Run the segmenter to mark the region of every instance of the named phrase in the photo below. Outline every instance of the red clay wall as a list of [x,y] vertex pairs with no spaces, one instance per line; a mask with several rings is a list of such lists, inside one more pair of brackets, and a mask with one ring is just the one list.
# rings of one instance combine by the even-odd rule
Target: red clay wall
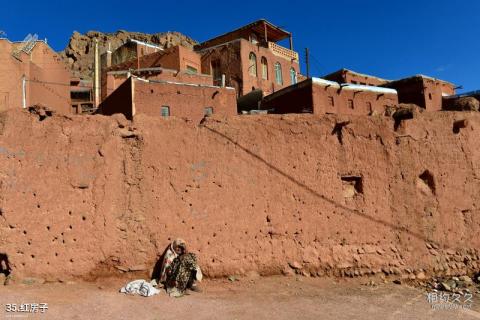
[[396,93],[388,93],[382,92],[383,88],[370,87],[370,89],[360,89],[362,86],[349,86],[341,87],[334,82],[322,84],[317,84],[311,79],[298,84],[296,87],[286,88],[270,97],[266,97],[262,104],[262,109],[276,108],[278,113],[299,113],[310,112],[321,115],[326,113],[339,114],[368,115],[374,112],[383,114],[387,106],[394,106],[398,104],[398,99]]
[[186,70],[188,65],[197,69],[200,74],[201,64],[201,58],[199,54],[187,48],[180,46],[175,46],[161,51],[153,52],[147,55],[141,55],[138,60],[134,57],[121,63],[115,64],[108,68],[103,69],[107,72],[112,71],[127,70],[131,69],[159,67],[176,70]]
[[[3,63],[0,63],[0,111],[2,111],[13,108],[22,108],[22,77],[24,74],[28,76],[30,70],[27,65],[11,56],[12,48],[12,44],[7,40],[0,39],[0,61]],[[22,58],[29,59],[25,54]]]
[[[295,69],[297,74],[300,71],[298,62],[275,55],[270,49],[255,45],[250,42],[245,40],[241,40],[241,55],[243,79],[243,95],[253,90],[253,88],[258,89],[262,89],[266,95],[279,90],[292,84],[290,73],[291,68]],[[254,76],[249,73],[249,56],[252,51],[256,55],[257,65],[257,76]],[[283,84],[278,84],[275,80],[274,63],[280,63],[282,72]],[[262,73],[261,58],[263,57],[267,58],[268,79],[262,79]]]
[[129,61],[133,60],[137,63],[137,57],[141,59],[144,56],[146,56],[156,52],[161,52],[160,49],[155,48],[150,46],[143,45],[132,42],[128,42],[116,49],[112,54],[111,60],[112,66],[119,65]]
[[312,87],[311,85],[299,85],[295,90],[292,86],[291,90],[287,87],[288,92],[277,97],[272,99],[269,97],[261,102],[261,109],[274,109],[276,113],[284,114],[291,113],[313,113],[313,108],[314,104],[313,100]]
[[385,84],[386,80],[376,77],[357,73],[350,70],[344,69],[345,70],[340,70],[336,72],[323,77],[322,78],[340,83],[348,83],[364,85],[377,86]]
[[[203,51],[202,64],[202,72],[212,74],[212,61],[220,61],[220,74],[226,74],[226,85],[236,88],[238,95],[241,96],[250,92],[254,89],[261,89],[267,94],[277,91],[292,84],[290,76],[290,69],[294,68],[298,74],[300,70],[298,62],[275,55],[270,49],[254,44],[247,40],[241,39],[236,41],[216,48]],[[256,55],[257,67],[257,76],[251,75],[249,71],[249,58],[251,51]],[[275,79],[274,64],[279,61],[282,70],[283,84],[276,83]],[[262,79],[262,71],[261,58],[263,57],[267,58],[268,79]]]
[[[314,113],[319,114],[331,113],[340,114],[368,115],[374,112],[381,114],[385,112],[386,108],[390,106],[394,106],[398,104],[398,99],[396,94],[390,93],[385,93],[369,91],[362,91],[351,89],[345,87],[339,91],[339,89],[331,87],[327,88],[317,85],[313,85],[313,93]],[[333,99],[333,105],[330,104],[331,99]],[[349,100],[353,102],[353,105],[349,104]]]
[[[54,117],[41,121],[26,112],[10,111],[1,114],[0,139],[0,193],[2,201],[0,221],[0,251],[7,254],[16,277],[33,276],[55,281],[79,277],[91,278],[124,274],[122,270],[140,269],[146,272],[126,272],[127,279],[143,278],[172,239],[180,236],[186,240],[191,251],[197,253],[202,270],[209,276],[239,275],[252,270],[265,274],[296,271],[312,275],[363,276],[375,274],[410,274],[423,268],[427,274],[460,274],[480,268],[480,216],[479,207],[480,143],[477,132],[480,128],[480,116],[476,113],[425,113],[401,126],[400,133],[393,130],[394,122],[386,117],[291,115],[212,117],[198,127],[179,119],[163,120],[139,114],[132,125],[117,117],[87,116]],[[342,130],[342,140],[333,132],[338,121],[350,121]],[[466,120],[467,125],[456,134],[452,131],[455,121]],[[358,181],[358,186],[352,189],[352,177]],[[134,137],[125,138],[125,131],[132,133]]]
[[[137,60],[137,59],[130,60],[122,63],[102,70],[101,81],[101,98],[103,100],[120,85],[127,78],[127,74],[115,74],[111,71],[127,71],[131,69],[144,68],[152,68],[159,67],[167,69],[161,72],[156,71],[148,72],[133,72],[132,74],[145,78],[152,79],[179,82],[191,83],[209,85],[213,85],[212,77],[206,74],[201,74],[201,58],[199,54],[187,48],[180,46],[175,46],[163,51],[157,52],[143,56]],[[191,74],[186,72],[188,66],[195,68],[199,72],[196,74]]]
[[[249,41],[251,36],[254,32],[250,29],[245,29],[241,30],[237,30],[237,31],[226,34],[215,39],[209,40],[207,44],[205,44],[209,46],[207,47],[212,47],[223,44],[240,39],[243,39]],[[264,37],[263,33],[262,35],[257,35],[257,36],[259,40],[264,38]],[[200,49],[204,49],[201,45],[201,44],[196,46],[196,48]]]
[[201,56],[197,53],[190,49],[180,46],[174,46],[166,50],[163,56],[159,60],[159,66],[176,70],[187,70],[187,66],[193,67],[201,74]]
[[[132,74],[139,76],[146,79],[153,80],[159,80],[175,82],[180,82],[190,84],[209,85],[213,85],[213,80],[210,75],[198,74],[191,74],[187,72],[183,71],[178,72],[173,70],[168,70],[146,72],[133,72]],[[116,74],[114,73],[109,73],[106,77],[102,83],[102,99],[104,99],[123,83],[127,78],[127,73]]]
[[389,83],[383,86],[397,90],[398,94],[399,103],[410,103],[415,104],[422,108],[426,109],[426,101],[424,93],[424,81],[420,78],[412,78],[412,79],[397,81]]
[[0,58],[2,62],[0,65],[0,110],[16,108],[21,108],[23,104],[22,99],[23,95],[22,90],[22,77],[24,74],[27,80],[26,85],[26,105],[43,104],[60,113],[70,113],[70,73],[66,66],[58,55],[47,45],[41,41],[37,42],[30,55],[23,53],[20,54],[20,60],[12,57],[12,44],[7,40],[0,40]]
[[[240,53],[240,42],[239,40],[228,44],[228,45],[218,47],[206,50],[201,52],[202,56],[201,59],[202,73],[212,75],[213,79],[215,85],[221,85],[221,74],[225,74],[226,85],[234,88],[239,96],[243,95],[243,82],[242,63]],[[219,71],[217,75],[213,74],[212,62],[219,64]]]
[[43,42],[37,42],[31,53],[30,74],[28,85],[30,89],[29,100],[29,105],[38,104],[43,104],[58,112],[65,113],[71,113],[70,82],[71,74],[68,68],[64,63],[60,56],[51,49],[48,45]]
[[128,78],[100,104],[99,108],[98,113],[105,115],[112,115],[118,113],[125,115],[128,119],[132,119],[134,114],[132,103],[132,91],[133,93],[132,84],[132,78]]
[[134,100],[136,115],[143,113],[155,117],[161,118],[161,106],[169,106],[171,116],[186,118],[198,123],[204,118],[205,107],[213,107],[213,114],[228,115],[236,115],[237,111],[235,90],[228,88],[210,87],[179,84],[153,83],[147,83],[139,80],[135,80],[134,88]]
[[386,87],[393,88],[397,90],[400,103],[413,103],[428,111],[438,111],[442,109],[442,105],[443,93],[449,95],[455,94],[454,84],[452,84],[435,79],[427,77],[415,76],[417,77],[413,77],[392,82],[384,85]]

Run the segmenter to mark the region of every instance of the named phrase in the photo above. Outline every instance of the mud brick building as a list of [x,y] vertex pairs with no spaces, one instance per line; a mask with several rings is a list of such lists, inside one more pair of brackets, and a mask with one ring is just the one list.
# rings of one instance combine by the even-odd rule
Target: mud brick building
[[455,94],[455,85],[446,81],[441,80],[422,75],[416,75],[411,77],[393,81],[387,83],[382,85],[383,87],[390,88],[397,90],[398,94],[399,103],[413,103],[428,111],[438,111],[442,109],[442,102],[443,98]]
[[[238,96],[242,96],[258,88],[268,94],[298,82],[297,78],[300,71],[298,53],[293,50],[293,39],[291,33],[280,28],[265,20],[259,20],[235,30],[206,41],[195,46],[194,49],[202,55],[202,72],[213,76],[214,84],[220,85],[224,74],[226,85],[235,88]],[[281,47],[278,42],[285,39],[289,39],[289,48]]]
[[30,40],[19,42],[12,42],[7,39],[0,38],[0,111],[17,108],[27,107],[32,105],[39,104],[46,106],[53,110],[63,113],[70,113],[71,106],[70,95],[70,72],[59,55],[44,42],[32,37]]
[[196,122],[200,122],[204,116],[213,114],[236,115],[236,97],[234,88],[207,85],[183,83],[160,80],[144,79],[131,76],[125,81],[111,94],[101,104],[98,112],[105,115],[111,115],[117,113],[123,113],[128,119],[132,119],[136,114],[141,113],[159,117],[167,118],[170,116],[180,117],[192,120]]
[[465,93],[446,96],[443,97],[442,106],[442,110],[457,111],[479,111],[480,107],[480,90],[474,90],[476,91],[465,92]]
[[364,85],[373,86],[380,86],[390,81],[385,79],[374,76],[360,73],[347,69],[340,69],[340,70],[324,76],[321,78],[328,80],[334,81],[340,83],[348,83]]
[[311,78],[276,92],[263,98],[261,108],[264,109],[273,109],[275,113],[302,113],[325,114],[331,113],[340,114],[368,115],[374,112],[382,114],[387,108],[398,104],[397,92],[393,89],[362,85],[348,84],[340,84],[336,82],[318,78]]
[[94,105],[93,96],[94,96],[93,89],[93,85],[91,80],[86,80],[78,78],[71,78],[70,83],[71,88],[70,89],[71,100],[72,108],[72,112],[77,114],[86,113],[90,113],[94,109]]
[[113,52],[109,50],[101,56],[102,65],[111,64],[116,65],[132,60],[140,58],[140,57],[164,50],[163,48],[157,45],[132,39],[128,39],[126,43],[118,48]]
[[[114,54],[108,52],[101,57],[104,62],[101,78],[101,93],[102,101],[122,84],[131,75],[139,76],[147,79],[207,85],[213,85],[213,81],[211,75],[200,74],[201,66],[201,56],[197,53],[190,49],[182,46],[174,46],[167,49],[152,53],[117,64],[109,57]],[[118,50],[122,51],[124,50],[121,46]]]

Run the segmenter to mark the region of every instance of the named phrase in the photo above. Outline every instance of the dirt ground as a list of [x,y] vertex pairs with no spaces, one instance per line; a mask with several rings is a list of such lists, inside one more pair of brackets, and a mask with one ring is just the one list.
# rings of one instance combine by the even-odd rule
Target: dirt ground
[[[208,280],[202,283],[203,292],[190,294],[180,298],[170,298],[164,293],[148,298],[121,294],[117,291],[126,281],[113,279],[95,283],[49,283],[41,285],[13,285],[0,288],[0,297],[1,307],[0,318],[5,319],[21,318],[36,319],[184,319],[190,318],[199,319],[438,319],[480,319],[480,299],[474,295],[471,308],[459,310],[434,310],[427,300],[425,291],[407,286],[390,283],[375,285],[365,285],[369,280],[341,280],[298,277],[270,277],[266,278],[243,278],[234,282],[226,280]],[[47,303],[49,309],[44,313],[36,313],[6,312],[6,304]]]

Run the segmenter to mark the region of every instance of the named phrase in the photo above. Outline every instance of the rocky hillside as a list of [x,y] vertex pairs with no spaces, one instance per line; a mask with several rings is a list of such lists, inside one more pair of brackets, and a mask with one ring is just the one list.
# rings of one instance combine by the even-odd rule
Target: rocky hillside
[[91,78],[93,70],[93,39],[98,37],[100,54],[104,53],[108,48],[109,42],[112,50],[114,50],[126,42],[129,38],[161,45],[161,46],[166,47],[174,46],[179,44],[186,47],[191,47],[198,42],[178,32],[169,32],[150,34],[135,32],[129,32],[121,30],[114,33],[104,33],[96,31],[90,31],[85,34],[82,34],[75,31],[71,37],[68,45],[63,52],[59,52],[70,67],[74,76],[85,78]]

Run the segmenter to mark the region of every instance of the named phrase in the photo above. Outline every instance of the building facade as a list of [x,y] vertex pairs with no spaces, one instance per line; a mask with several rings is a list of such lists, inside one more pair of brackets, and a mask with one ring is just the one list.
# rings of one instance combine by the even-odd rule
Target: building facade
[[399,103],[408,103],[415,104],[427,111],[437,111],[442,110],[442,101],[444,97],[456,94],[455,93],[455,85],[451,83],[441,80],[422,75],[418,75],[407,78],[388,82],[382,86],[387,88],[391,88],[397,90],[398,94]]
[[206,116],[213,114],[219,114],[228,116],[237,114],[236,105],[236,97],[234,88],[172,82],[161,80],[149,80],[131,76],[125,81],[101,103],[98,113],[106,115],[111,115],[117,113],[123,113],[128,119],[132,119],[135,115],[141,113],[160,118],[166,118],[173,116],[188,119],[198,123]]
[[[114,64],[112,60],[108,58],[108,51],[106,58],[101,59],[108,62],[102,67],[101,82],[101,100],[104,100],[125,81],[132,75],[138,76],[146,79],[206,85],[213,85],[212,75],[201,74],[201,56],[192,50],[181,46],[175,46],[164,50],[152,53],[117,64]],[[119,49],[123,50],[121,46]]]
[[321,78],[328,80],[334,81],[340,83],[347,83],[363,85],[374,86],[380,86],[390,81],[388,80],[370,75],[360,73],[347,69],[340,69],[340,70],[324,76]]
[[[248,25],[209,40],[195,46],[195,50],[202,54],[202,72],[213,76],[214,83],[218,85],[222,82],[222,75],[227,86],[234,87],[239,97],[247,94],[252,91],[261,89],[266,95],[298,82],[298,76],[300,71],[298,54],[293,49],[293,41],[292,34],[276,26],[265,20],[259,20]],[[288,38],[291,47],[288,49],[279,45],[278,42]]]
[[93,84],[91,80],[85,80],[78,78],[71,78],[70,83],[70,93],[72,109],[72,112],[76,114],[91,113],[94,109],[94,104],[93,95],[94,97],[93,88]]
[[370,86],[350,84],[340,84],[336,82],[318,78],[312,78],[303,81],[295,85],[285,88],[266,97],[262,100],[261,109],[271,109],[275,113],[302,113],[325,114],[342,114],[369,115],[375,113],[384,114],[387,109],[398,104],[398,99],[396,90],[392,89]]
[[35,40],[24,42],[12,42],[7,39],[0,39],[0,59],[2,62],[0,65],[0,111],[37,105],[43,105],[52,110],[62,113],[71,113],[70,87],[70,72],[60,56],[43,41]]

